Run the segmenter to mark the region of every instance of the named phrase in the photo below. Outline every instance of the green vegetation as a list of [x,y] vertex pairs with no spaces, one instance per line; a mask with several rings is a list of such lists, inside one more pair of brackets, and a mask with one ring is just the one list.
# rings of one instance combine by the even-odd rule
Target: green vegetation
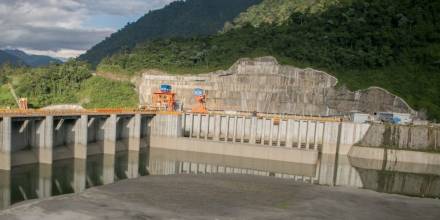
[[8,86],[6,85],[2,85],[0,88],[0,106],[5,107],[3,108],[10,107],[15,107],[16,105],[16,103],[12,95]]
[[371,86],[381,86],[401,96],[418,110],[427,110],[431,119],[440,119],[440,12],[440,2],[427,0],[356,0],[329,6],[324,10],[315,13],[295,11],[284,24],[278,25],[263,24],[256,28],[250,25],[213,36],[184,39],[159,40],[147,42],[139,46],[129,53],[120,53],[104,60],[97,68],[128,74],[132,74],[143,69],[154,68],[180,73],[194,73],[210,70],[226,68],[240,58],[267,55],[273,55],[285,64],[293,64],[300,67],[309,66],[327,71],[338,77],[341,83],[352,89],[359,89]]
[[184,1],[176,1],[171,3],[162,9],[151,11],[136,22],[127,24],[123,29],[113,34],[108,38],[95,46],[79,58],[82,60],[87,61],[94,66],[98,64],[102,59],[119,51],[129,51],[138,44],[147,40],[171,37],[186,37],[207,35],[214,34],[222,29],[225,22],[234,19],[237,15],[251,6],[262,1],[260,0],[188,0]]
[[99,77],[92,77],[84,82],[78,94],[79,101],[82,103],[83,107],[91,109],[92,108],[106,108],[129,107],[133,107],[133,108],[138,106],[138,96],[135,91],[134,85],[128,82],[123,82],[113,81],[105,78]]
[[258,27],[265,24],[274,24],[278,25],[283,24],[288,20],[293,13],[298,12],[308,12],[313,13],[320,12],[324,10],[333,5],[338,4],[342,0],[264,0],[263,2],[257,5],[252,6],[246,11],[242,13],[236,18],[231,22],[227,22],[225,25],[225,31],[229,30],[232,28],[240,28],[245,26],[249,24],[254,27]]
[[23,97],[28,97],[30,106],[39,107],[54,104],[71,103],[75,103],[76,99],[75,93],[78,91],[83,81],[91,77],[91,74],[87,64],[75,61],[72,60],[62,65],[51,65],[46,68],[39,68],[29,69],[23,76],[16,87],[17,94]]
[[28,97],[30,106],[34,108],[38,108],[50,105],[57,104],[75,103],[80,104],[87,108],[124,107],[133,107],[137,106],[137,95],[134,88],[130,83],[113,81],[99,77],[92,77],[90,69],[88,64],[82,62],[71,60],[64,64],[56,64],[41,68],[13,67],[9,65],[4,65],[0,67],[0,107],[5,108],[9,107],[13,108],[17,107],[14,99],[7,84],[8,83],[12,84],[15,89],[18,97]]

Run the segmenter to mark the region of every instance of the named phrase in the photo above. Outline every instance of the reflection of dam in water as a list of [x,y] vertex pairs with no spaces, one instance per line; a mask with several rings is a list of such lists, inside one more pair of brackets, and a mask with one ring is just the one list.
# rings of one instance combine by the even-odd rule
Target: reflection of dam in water
[[134,178],[148,174],[147,168],[148,156],[147,149],[142,149],[141,152],[125,151],[117,152],[115,156],[109,155],[94,155],[87,158],[87,160],[77,159],[71,159],[54,161],[52,165],[42,164],[35,164],[12,167],[11,171],[0,171],[0,208],[7,208],[9,205],[28,200],[46,198],[52,196],[81,192],[91,187],[109,184],[122,179],[127,179]]
[[351,161],[352,165],[355,166],[363,184],[364,188],[380,192],[407,195],[412,196],[431,197],[440,198],[440,166],[436,165],[422,164],[396,163],[390,163],[386,161],[372,161],[352,158]]
[[376,170],[377,165],[380,161],[351,158],[347,156],[321,155],[317,164],[303,164],[225,156],[189,152],[155,149],[151,151],[150,166],[150,174],[155,175],[196,174],[202,175],[221,174],[236,174],[270,176],[289,179],[306,183],[334,186],[341,186],[370,189],[381,192],[426,197],[440,197],[440,171],[439,166],[410,164],[396,164],[392,167],[385,167],[386,170]]
[[0,171],[0,207],[6,208],[10,205],[22,201],[84,191],[88,188],[111,183],[123,179],[128,179],[146,175],[256,175],[287,179],[308,184],[316,184],[332,186],[341,186],[370,189],[381,192],[427,197],[440,197],[440,170],[438,166],[410,164],[385,164],[381,161],[360,159],[339,155],[320,155],[316,164],[306,164],[229,156],[152,148],[148,149],[144,148],[141,152],[125,151],[119,152],[115,155],[96,155],[90,156],[85,160],[77,159],[59,160],[50,165],[39,164],[12,167],[11,171]]

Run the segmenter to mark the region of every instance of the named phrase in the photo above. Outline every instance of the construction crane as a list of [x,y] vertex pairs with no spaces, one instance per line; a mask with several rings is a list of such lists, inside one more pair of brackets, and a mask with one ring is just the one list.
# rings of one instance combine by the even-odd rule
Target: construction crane
[[176,93],[172,92],[172,88],[170,85],[164,84],[163,83],[158,91],[153,93],[152,100],[152,105],[153,109],[157,110],[166,111],[174,111],[175,109],[176,102],[175,97],[176,97]]
[[12,85],[13,84],[8,83],[8,85],[10,89],[12,95],[17,104],[17,106],[18,106],[20,110],[28,110],[28,99],[26,98],[18,98]]
[[197,89],[194,89],[194,93],[196,104],[193,106],[192,111],[194,113],[200,113],[204,114],[209,112],[208,111],[206,107],[206,94],[204,90],[199,88],[195,88]]

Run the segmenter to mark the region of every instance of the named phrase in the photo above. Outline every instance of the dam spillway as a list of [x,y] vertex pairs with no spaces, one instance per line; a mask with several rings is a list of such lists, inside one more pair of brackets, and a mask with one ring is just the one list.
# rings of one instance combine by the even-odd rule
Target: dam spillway
[[339,118],[325,117],[310,117],[279,115],[248,115],[217,113],[210,114],[134,112],[91,112],[54,114],[26,114],[22,115],[4,114],[1,119],[0,126],[1,137],[0,160],[0,170],[10,170],[11,166],[36,163],[50,164],[55,160],[74,158],[79,159],[86,159],[88,155],[104,154],[111,155],[123,150],[137,151],[141,148],[153,147],[234,156],[290,162],[307,163],[315,163],[319,154],[350,155],[380,160],[396,158],[404,162],[416,162],[429,157],[428,162],[439,163],[436,154],[429,156],[430,152],[440,152],[440,132],[438,127],[422,126],[391,126],[382,124],[358,123],[343,121]]
[[[425,179],[431,175],[437,175],[440,158],[438,153],[440,136],[439,128],[427,126],[397,126],[383,124],[355,123],[331,117],[308,117],[291,115],[245,114],[230,114],[222,113],[200,114],[173,112],[98,112],[34,114],[4,114],[0,123],[1,143],[0,201],[3,207],[25,200],[75,192],[81,192],[88,188],[112,183],[119,180],[135,178],[145,175],[162,175],[186,173],[205,174],[212,173],[263,175],[298,180],[321,185],[361,187],[394,193],[435,197],[439,195],[437,189],[431,187],[439,178]],[[390,172],[399,172],[399,178],[395,179],[384,175]],[[411,186],[423,189],[419,192],[405,187],[411,181]],[[385,185],[376,185],[384,176],[387,181]],[[157,157],[165,157],[162,161]],[[161,151],[160,156],[155,153]]]
[[0,160],[0,170],[10,170],[12,166],[37,163],[42,164],[51,164],[55,160],[67,159],[71,158],[80,159],[86,159],[88,155],[102,154],[113,155],[120,150],[138,151],[142,148],[147,148],[149,133],[148,124],[154,116],[154,113],[148,112],[122,112],[103,112],[34,112],[28,113],[6,114],[2,115],[0,129],[1,137]]

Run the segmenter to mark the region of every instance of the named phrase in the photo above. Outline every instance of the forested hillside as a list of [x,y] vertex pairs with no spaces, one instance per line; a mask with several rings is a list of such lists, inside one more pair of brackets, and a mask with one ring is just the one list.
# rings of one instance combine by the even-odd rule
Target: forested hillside
[[255,27],[258,27],[264,24],[282,24],[288,20],[291,15],[295,12],[307,12],[314,13],[322,11],[326,9],[330,6],[334,5],[346,0],[263,0],[260,4],[252,6],[247,10],[241,14],[231,22],[227,22],[225,25],[225,29],[226,31],[232,28],[239,28],[249,24]]
[[262,0],[188,0],[184,1],[177,1],[170,4],[163,9],[152,11],[147,14],[134,23],[129,24],[125,27],[89,50],[78,59],[86,61],[94,65],[98,64],[102,59],[119,51],[126,51],[131,49],[141,42],[152,39],[175,37],[185,37],[214,34],[222,29],[226,21],[230,21],[242,12],[252,5],[259,3]]
[[85,63],[72,60],[62,64],[53,64],[46,67],[34,68],[23,66],[20,67],[8,65],[4,65],[0,66],[0,108],[4,108],[8,107],[15,108],[17,107],[9,88],[8,83],[14,87],[16,92],[19,97],[25,97],[29,99],[30,108],[39,108],[54,104],[68,104],[72,103],[79,104],[87,108],[124,107],[137,107],[138,99],[133,85],[127,82],[121,82],[113,81],[99,77],[92,76],[90,66]]
[[194,73],[217,69],[226,68],[242,57],[252,57],[272,54],[285,63],[301,66],[309,66],[325,70],[339,78],[341,83],[352,89],[358,89],[370,86],[381,86],[403,97],[417,110],[427,110],[431,119],[440,119],[440,12],[440,2],[427,0],[354,0],[349,2],[332,5],[321,11],[315,13],[298,11],[294,12],[284,24],[278,25],[263,24],[258,27],[246,26],[213,36],[187,39],[156,40],[139,46],[130,53],[120,53],[103,61],[99,66],[99,70],[132,74],[143,69],[157,68],[179,73]]

